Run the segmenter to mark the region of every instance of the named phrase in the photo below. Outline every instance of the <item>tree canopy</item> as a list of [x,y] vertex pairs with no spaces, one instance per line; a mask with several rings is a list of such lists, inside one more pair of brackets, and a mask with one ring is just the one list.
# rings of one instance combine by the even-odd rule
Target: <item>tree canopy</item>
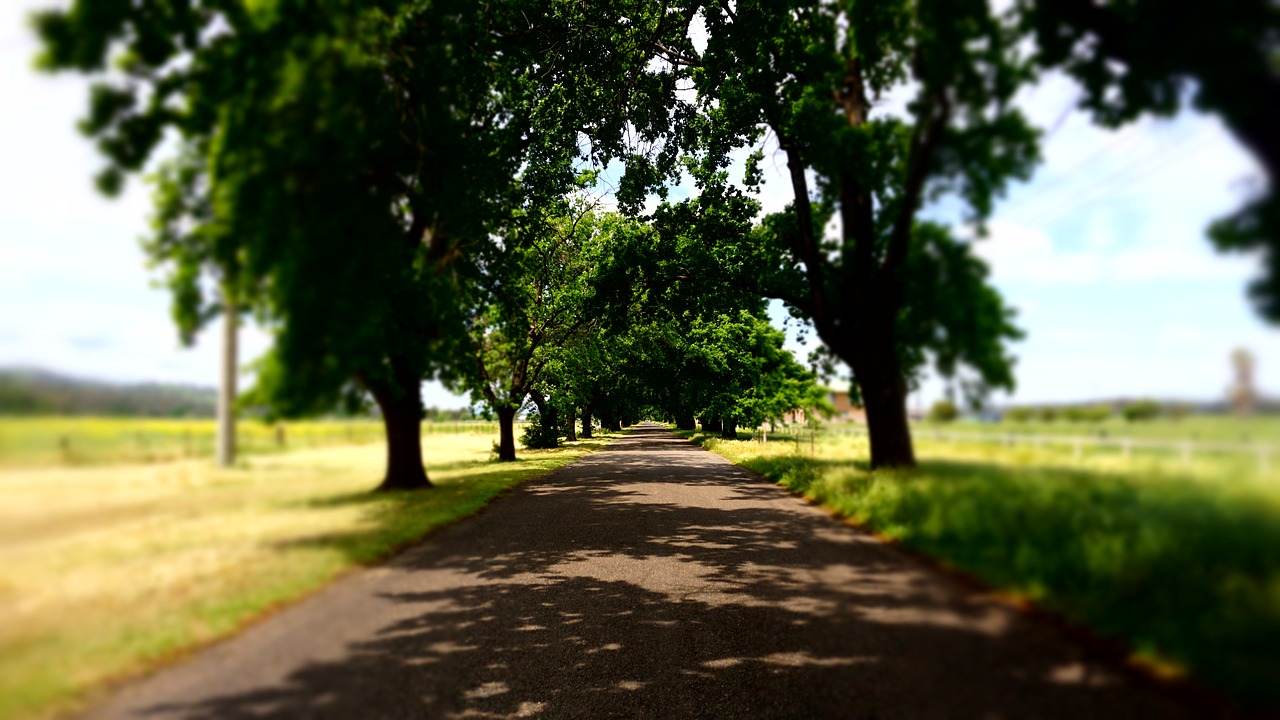
[[[776,298],[814,326],[831,357],[848,365],[867,411],[873,467],[914,464],[905,404],[908,388],[930,363],[974,398],[1014,383],[1008,343],[1021,334],[968,240],[924,212],[945,201],[977,235],[1009,181],[1027,178],[1038,158],[1038,133],[1012,104],[1015,93],[1045,68],[1062,67],[1085,87],[1084,103],[1102,123],[1117,124],[1144,112],[1170,113],[1194,82],[1195,103],[1218,112],[1274,173],[1280,100],[1276,63],[1277,9],[1241,0],[1202,23],[1142,1],[1020,0],[1005,14],[981,0],[746,0],[712,3],[701,0],[379,0],[355,4],[330,0],[143,0],[132,2],[77,1],[35,17],[44,68],[94,74],[84,129],[107,159],[98,187],[114,194],[129,175],[154,167],[155,217],[146,251],[168,276],[177,324],[184,339],[227,308],[254,313],[276,335],[272,352],[260,365],[257,392],[282,414],[306,413],[345,396],[372,396],[387,424],[388,460],[384,489],[426,487],[419,444],[420,382],[436,376],[467,390],[505,421],[500,456],[514,459],[511,419],[531,399],[555,438],[577,416],[612,426],[655,412],[686,426],[698,415],[731,432],[820,400],[813,371],[799,365],[767,322],[766,298]],[[1264,314],[1280,319],[1280,205],[1270,191],[1215,227],[1213,237],[1225,249],[1267,249],[1268,272],[1253,291]],[[792,203],[764,217],[756,200],[766,139],[784,156]],[[621,169],[610,212],[581,203],[610,167]],[[667,191],[683,182],[690,196],[674,201]]]

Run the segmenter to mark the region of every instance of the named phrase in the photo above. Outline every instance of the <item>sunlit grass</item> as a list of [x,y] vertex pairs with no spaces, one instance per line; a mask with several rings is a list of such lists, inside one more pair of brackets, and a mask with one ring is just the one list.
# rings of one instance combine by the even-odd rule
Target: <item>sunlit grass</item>
[[[216,432],[215,422],[210,419],[172,419],[93,417],[0,417],[0,467],[28,467],[62,465],[93,465],[160,462],[213,456]],[[384,437],[382,422],[375,419],[291,421],[271,424],[247,418],[237,424],[237,443],[241,454],[269,454],[307,448],[381,442]],[[424,422],[423,434],[470,432],[497,433],[497,425],[484,422]]]
[[1144,421],[1129,421],[1117,416],[1098,422],[1076,422],[1060,419],[1050,422],[1035,420],[1024,422],[1003,421],[995,423],[968,421],[945,423],[923,422],[915,425],[921,429],[973,433],[1027,435],[1073,435],[1119,437],[1156,440],[1218,442],[1259,442],[1280,443],[1280,416],[1272,415],[1241,417],[1230,415],[1190,415],[1182,418],[1162,417]]
[[789,443],[718,440],[694,436],[711,449],[905,545],[934,556],[999,588],[1126,643],[1138,657],[1185,669],[1247,702],[1280,706],[1280,477],[1259,474],[1255,465],[1210,458],[1184,465],[1110,455],[1076,458],[1054,450],[919,442],[921,466],[912,472],[868,472],[866,439],[819,437],[814,455]]
[[524,480],[575,459],[605,441],[585,441],[548,451],[522,451],[518,464],[491,463],[493,436],[475,434],[425,435],[424,453],[435,489],[421,492],[371,494],[381,474],[385,450],[381,444],[308,450],[251,458],[233,470],[216,470],[207,461],[87,468],[10,469],[0,472],[0,678],[0,717],[49,714],[73,706],[86,690],[155,666],[179,650],[228,634],[268,608],[316,589],[352,565],[374,561],[438,526],[474,512],[498,494]]

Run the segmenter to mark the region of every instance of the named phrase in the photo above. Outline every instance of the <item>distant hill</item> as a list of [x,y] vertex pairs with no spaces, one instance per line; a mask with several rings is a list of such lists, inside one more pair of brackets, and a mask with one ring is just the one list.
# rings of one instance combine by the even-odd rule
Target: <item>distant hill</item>
[[216,404],[215,389],[188,385],[148,383],[138,384],[116,384],[74,378],[38,369],[0,369],[0,415],[84,415],[162,417],[214,417]]

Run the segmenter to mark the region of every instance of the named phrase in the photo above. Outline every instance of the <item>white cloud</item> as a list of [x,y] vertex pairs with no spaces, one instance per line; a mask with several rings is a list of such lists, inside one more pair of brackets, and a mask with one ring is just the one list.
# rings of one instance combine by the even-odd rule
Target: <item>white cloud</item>
[[974,252],[991,266],[993,279],[997,282],[1026,282],[1040,284],[1085,284],[1098,282],[1103,276],[1103,265],[1100,257],[1094,253],[1060,250],[1043,230],[1004,220],[996,219],[988,223],[988,237],[974,241]]
[[1116,253],[1109,258],[1107,275],[1113,281],[1123,283],[1137,283],[1159,280],[1236,280],[1243,284],[1256,271],[1256,261],[1251,257],[1232,256],[1226,257],[1217,255],[1207,246],[1198,250],[1176,247],[1143,246],[1127,249]]

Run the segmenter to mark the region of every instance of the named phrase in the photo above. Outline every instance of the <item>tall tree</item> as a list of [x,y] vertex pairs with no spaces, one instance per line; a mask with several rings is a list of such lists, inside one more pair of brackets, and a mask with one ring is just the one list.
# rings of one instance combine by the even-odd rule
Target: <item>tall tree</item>
[[420,453],[421,382],[447,363],[460,320],[453,299],[461,268],[519,206],[568,188],[583,116],[561,87],[543,80],[563,74],[569,53],[545,53],[549,35],[527,31],[531,15],[548,28],[564,24],[534,3],[487,4],[456,0],[348,4],[329,0],[287,0],[263,5],[232,1],[108,3],[79,0],[68,9],[38,15],[46,68],[101,73],[110,64],[120,72],[95,83],[84,130],[96,138],[109,163],[98,182],[108,193],[118,189],[125,174],[142,169],[168,131],[176,131],[185,154],[193,158],[161,192],[160,230],[150,248],[155,259],[170,266],[180,327],[187,335],[208,318],[211,302],[201,296],[200,263],[209,252],[233,261],[244,298],[275,330],[275,345],[259,379],[279,411],[291,415],[323,406],[354,386],[373,395],[382,410],[389,445],[384,490],[429,486]]
[[[791,0],[782,2],[690,3],[684,7],[702,17],[707,35],[705,51],[699,52],[691,35],[662,42],[657,55],[672,67],[684,68],[697,91],[698,116],[680,126],[699,139],[698,149],[685,164],[705,194],[726,183],[731,151],[754,144],[768,132],[785,156],[794,202],[785,214],[766,220],[762,235],[782,259],[755,278],[761,293],[781,298],[811,321],[827,347],[849,365],[867,409],[873,467],[914,464],[905,404],[912,363],[932,348],[911,345],[921,338],[903,325],[930,329],[929,343],[945,347],[953,364],[971,366],[976,380],[1001,384],[1010,379],[1006,354],[986,352],[1014,335],[1008,310],[982,281],[982,265],[964,256],[967,247],[917,219],[926,202],[947,196],[964,209],[968,220],[980,224],[1009,179],[1026,176],[1037,157],[1036,133],[1010,104],[1014,92],[1031,74],[1014,49],[1015,29],[993,16],[985,0]],[[949,280],[946,276],[912,277],[914,256],[931,253],[940,242],[951,247],[949,263],[915,263],[913,269],[968,273],[961,287],[981,290],[974,310],[986,315],[949,328],[955,314],[928,317],[929,305],[913,305],[912,288]],[[881,110],[875,102],[889,92],[908,92],[913,97],[901,114]],[[760,184],[759,152],[747,162],[745,185]],[[986,333],[983,342],[949,344],[967,332]],[[834,216],[838,236],[827,238],[823,228]]]

